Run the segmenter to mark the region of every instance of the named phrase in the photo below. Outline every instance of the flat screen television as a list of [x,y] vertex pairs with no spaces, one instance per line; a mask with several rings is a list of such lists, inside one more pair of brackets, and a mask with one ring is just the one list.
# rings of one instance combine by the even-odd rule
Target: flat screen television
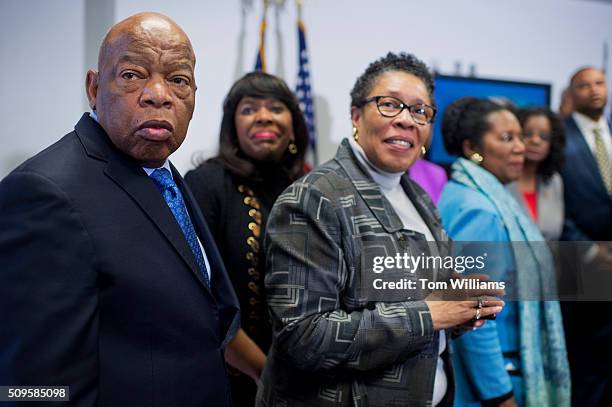
[[504,80],[441,75],[437,74],[435,78],[435,97],[438,109],[432,142],[428,152],[427,159],[444,166],[450,166],[456,157],[448,153],[444,147],[441,132],[442,117],[447,106],[457,99],[467,96],[486,98],[491,97],[509,100],[518,107],[543,106],[550,107],[551,84],[508,81]]

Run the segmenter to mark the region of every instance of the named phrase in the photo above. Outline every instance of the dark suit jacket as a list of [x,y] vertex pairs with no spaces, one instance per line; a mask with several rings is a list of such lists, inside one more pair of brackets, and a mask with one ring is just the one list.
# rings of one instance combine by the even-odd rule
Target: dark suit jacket
[[[561,174],[563,178],[564,186],[566,217],[563,235],[563,240],[598,241],[612,241],[612,201],[605,188],[595,159],[573,118],[569,117],[565,122],[567,138],[566,147],[566,162]],[[562,303],[563,308],[568,352],[573,380],[586,374],[590,376],[601,374],[608,374],[612,360],[612,349],[609,345],[612,338],[612,307],[610,302],[583,302],[569,303]],[[585,245],[577,247],[577,258],[583,257]],[[582,394],[580,389],[574,388],[577,394]],[[602,280],[602,287],[606,287],[605,280]],[[592,392],[592,388],[586,392]]]
[[200,405],[219,406],[230,405],[222,350],[234,334],[238,324],[238,307],[236,298],[216,248],[193,198],[175,168],[172,174],[183,194],[196,230],[210,262],[212,277],[212,290],[205,285],[186,240],[162,196],[138,163],[117,150],[101,127],[85,113],[72,132],[13,171],[0,183],[0,309],[2,324],[0,331],[0,385],[68,385],[72,405]]
[[565,165],[561,173],[564,185],[566,220],[563,236],[564,240],[599,241],[612,241],[612,199],[606,190],[596,160],[573,118],[569,117],[565,122],[567,138],[565,152],[566,156]]

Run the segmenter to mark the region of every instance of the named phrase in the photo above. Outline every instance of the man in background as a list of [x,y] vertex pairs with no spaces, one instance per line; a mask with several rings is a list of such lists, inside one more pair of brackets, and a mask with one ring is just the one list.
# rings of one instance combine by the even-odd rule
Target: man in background
[[72,132],[13,171],[0,184],[0,386],[69,386],[71,405],[196,405],[225,406],[230,404],[222,350],[235,334],[239,320],[237,301],[216,248],[192,196],[168,158],[184,141],[194,109],[196,86],[194,76],[195,56],[187,35],[170,18],[155,13],[139,13],[111,27],[100,48],[98,70],[87,72],[86,89],[92,112],[83,115]]
[[[563,172],[566,217],[563,240],[594,242],[580,245],[587,248],[580,254],[578,261],[582,261],[584,271],[603,283],[612,270],[612,179],[612,139],[610,127],[604,116],[608,93],[605,75],[601,70],[591,67],[579,69],[572,77],[569,86],[574,111],[565,121],[567,139]],[[572,379],[572,395],[574,405],[589,406],[612,405],[612,307],[610,302],[563,303],[567,343]],[[610,293],[612,288],[604,283],[600,288]]]

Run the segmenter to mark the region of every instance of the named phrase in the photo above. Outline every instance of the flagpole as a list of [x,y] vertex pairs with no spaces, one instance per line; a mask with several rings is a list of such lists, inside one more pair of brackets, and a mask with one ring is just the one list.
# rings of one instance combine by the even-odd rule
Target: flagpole
[[298,21],[301,22],[302,20],[302,10],[303,0],[296,0],[296,4]]

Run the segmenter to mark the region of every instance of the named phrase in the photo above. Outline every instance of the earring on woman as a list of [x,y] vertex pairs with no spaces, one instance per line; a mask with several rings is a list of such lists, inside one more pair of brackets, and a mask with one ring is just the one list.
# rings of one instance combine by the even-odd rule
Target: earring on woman
[[293,155],[297,154],[298,150],[297,145],[293,142],[295,141],[291,141],[288,146],[288,149],[289,153]]
[[421,150],[421,154],[423,158],[426,155],[427,151],[424,145],[423,147],[422,145]]
[[358,129],[355,127],[353,127],[352,130],[352,135],[355,142],[358,142],[359,138]]
[[478,153],[472,153],[474,154],[470,155],[469,160],[473,162],[474,164],[479,165],[481,164],[484,159],[482,155]]

